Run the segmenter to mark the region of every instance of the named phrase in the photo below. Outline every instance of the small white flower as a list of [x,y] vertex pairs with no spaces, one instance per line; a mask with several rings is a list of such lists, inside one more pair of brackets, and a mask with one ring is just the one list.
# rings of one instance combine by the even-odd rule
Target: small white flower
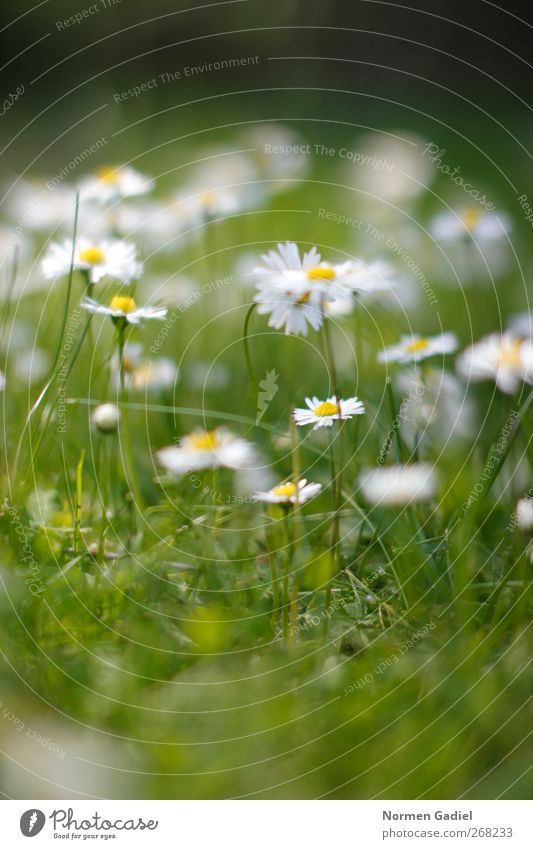
[[91,418],[92,422],[97,429],[104,434],[108,434],[116,432],[120,424],[121,418],[120,410],[115,404],[109,403],[105,403],[96,407],[92,414]]
[[404,505],[414,502],[425,501],[433,497],[437,488],[437,476],[434,468],[428,464],[420,463],[421,464],[385,466],[373,469],[363,474],[359,480],[366,500],[372,504],[384,506],[397,506]]
[[[169,358],[161,357],[152,360],[143,358],[141,345],[128,343],[124,347],[123,358],[122,362],[126,385],[133,390],[147,393],[159,391],[175,384],[177,377],[178,370],[175,364]],[[116,378],[116,385],[120,386],[120,372],[118,355],[115,355],[110,363]]]
[[5,391],[6,381],[4,372],[0,371],[0,391]]
[[[87,273],[91,284],[97,283],[106,276],[120,281],[125,284],[129,284],[133,279],[139,278],[143,269],[142,263],[137,259],[135,244],[117,240],[104,240],[93,244],[89,239],[82,237],[77,242],[74,253],[74,269]],[[62,244],[56,243],[51,243],[45,256],[42,261],[42,270],[45,278],[50,279],[69,274],[72,257],[72,244],[66,239]]]
[[320,492],[322,488],[321,484],[315,483],[307,483],[306,479],[302,479],[298,481],[298,485],[292,482],[288,482],[280,484],[265,492],[258,492],[254,493],[254,500],[263,501],[270,503],[293,504],[301,504],[314,497]]
[[430,224],[430,230],[436,241],[453,241],[470,237],[481,243],[489,243],[496,239],[501,239],[511,230],[510,218],[506,215],[471,207],[460,209],[457,213],[449,211],[438,214]]
[[119,166],[115,167],[103,167],[94,174],[84,179],[80,184],[80,199],[85,200],[94,200],[101,203],[109,203],[122,198],[144,195],[152,190],[155,184],[152,179],[129,166]]
[[533,529],[533,499],[530,497],[524,497],[517,502],[516,509],[516,517],[519,528],[523,531],[529,531]]
[[177,446],[169,446],[158,451],[157,456],[162,466],[171,473],[177,475],[182,475],[192,471],[223,466],[228,468],[237,469],[245,468],[251,465],[255,457],[255,453],[253,445],[244,439],[236,437],[224,428],[217,428],[210,431],[196,430],[182,438]]
[[337,399],[333,396],[324,401],[320,401],[315,395],[313,398],[306,398],[307,409],[303,408],[295,408],[293,415],[296,424],[301,426],[310,424],[314,424],[314,430],[324,426],[332,426],[334,420],[345,419],[350,419],[355,415],[360,415],[365,413],[364,404],[355,397],[344,400],[340,399],[338,404]]
[[108,308],[91,298],[85,297],[80,306],[91,313],[107,315],[114,320],[123,320],[127,323],[134,325],[138,325],[145,319],[154,319],[165,320],[167,313],[167,309],[158,307],[137,307],[134,300],[130,296],[114,295]]
[[418,335],[402,336],[400,343],[383,350],[378,355],[378,362],[395,362],[404,363],[417,362],[432,356],[450,353],[456,350],[458,346],[457,337],[452,333],[445,333],[434,337],[423,337]]
[[478,381],[489,379],[494,380],[498,388],[503,392],[509,394],[515,393],[523,382],[533,383],[533,344],[522,337],[509,332],[491,334],[469,347],[459,355],[456,362],[457,370],[464,379]]

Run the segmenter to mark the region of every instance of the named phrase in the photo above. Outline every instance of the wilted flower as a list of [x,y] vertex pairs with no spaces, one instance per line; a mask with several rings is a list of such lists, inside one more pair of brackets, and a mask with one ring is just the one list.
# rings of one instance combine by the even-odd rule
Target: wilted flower
[[315,483],[307,483],[306,479],[300,479],[297,485],[291,481],[280,484],[265,492],[256,492],[254,495],[254,500],[280,504],[300,504],[314,497],[320,492],[322,488],[321,484]]
[[315,395],[314,397],[305,399],[308,409],[302,408],[297,408],[294,410],[293,417],[297,425],[304,426],[302,425],[314,424],[314,430],[324,426],[332,426],[334,420],[339,420],[350,419],[355,415],[360,415],[365,413],[365,409],[363,404],[356,396],[345,400],[339,399],[333,396],[324,401],[320,401]]
[[217,428],[210,431],[196,430],[182,438],[177,446],[169,446],[158,451],[157,456],[161,465],[171,473],[177,475],[182,475],[190,471],[214,468],[221,466],[236,469],[248,467],[254,461],[255,453],[253,445],[244,439],[236,437],[224,428]]
[[428,500],[434,496],[437,486],[437,476],[433,467],[428,464],[422,463],[421,464],[384,466],[367,471],[359,478],[365,499],[373,504],[383,506],[398,506],[416,502]]
[[402,336],[400,343],[385,349],[378,354],[378,362],[395,362],[404,363],[417,362],[432,356],[447,354],[455,351],[458,345],[457,337],[452,333],[446,333],[433,337],[423,337],[415,334],[410,336]]
[[508,394],[512,394],[518,390],[522,382],[533,383],[533,344],[522,337],[510,332],[504,332],[503,334],[493,333],[474,344],[461,353],[457,359],[457,370],[464,379],[478,381],[488,379],[494,380],[500,390]]
[[[97,283],[105,277],[109,277],[120,281],[125,284],[129,284],[132,280],[140,278],[143,268],[142,264],[137,258],[135,245],[118,240],[105,240],[94,243],[83,237],[77,241],[74,253],[74,269],[86,272],[91,284]],[[72,244],[66,239],[62,244],[51,243],[45,256],[42,261],[42,270],[45,278],[50,279],[69,274],[72,258]]]
[[139,325],[145,319],[154,319],[165,320],[167,313],[167,309],[160,307],[137,307],[132,297],[121,295],[114,295],[108,308],[91,298],[85,297],[81,303],[81,307],[92,313],[107,315],[111,317],[115,323],[121,320],[125,323],[135,325]]

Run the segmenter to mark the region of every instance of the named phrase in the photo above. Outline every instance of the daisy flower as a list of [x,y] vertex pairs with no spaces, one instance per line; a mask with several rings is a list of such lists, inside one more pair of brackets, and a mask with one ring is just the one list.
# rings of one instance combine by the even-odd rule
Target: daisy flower
[[464,379],[478,381],[489,379],[494,380],[498,388],[503,392],[509,394],[515,393],[523,382],[533,383],[533,343],[511,332],[507,331],[502,334],[496,333],[490,334],[468,348],[459,355],[456,364],[458,372]]
[[[178,370],[176,366],[169,358],[159,357],[155,359],[144,359],[142,345],[127,343],[124,347],[122,364],[126,385],[135,391],[142,391],[146,393],[155,392],[165,389],[174,385],[177,379]],[[118,355],[115,355],[110,363],[116,378],[116,385],[120,386],[120,367]]]
[[470,236],[477,241],[490,243],[495,239],[499,239],[505,236],[510,229],[510,221],[508,216],[472,207],[466,207],[456,212],[448,211],[436,215],[430,225],[430,230],[436,241],[453,241]]
[[84,200],[94,200],[101,203],[109,203],[124,198],[143,195],[151,191],[155,185],[152,179],[129,166],[121,166],[113,167],[109,166],[101,168],[94,174],[84,179],[80,185],[80,197]]
[[81,303],[81,307],[92,313],[106,315],[110,316],[115,323],[121,320],[125,323],[134,325],[138,325],[145,319],[154,319],[165,320],[167,313],[167,309],[158,307],[137,307],[135,302],[132,297],[121,295],[114,295],[108,308],[90,297],[85,297]]
[[[137,259],[136,248],[132,243],[125,242],[118,240],[106,240],[95,242],[83,237],[77,242],[74,253],[74,269],[87,273],[90,283],[95,284],[107,276],[127,284],[140,277],[143,269],[142,263]],[[66,240],[62,244],[51,243],[45,256],[42,261],[42,270],[45,278],[50,279],[69,274],[72,257],[72,243]]]
[[307,409],[303,408],[296,408],[293,413],[293,417],[296,424],[302,426],[310,424],[314,424],[314,430],[324,426],[332,426],[334,420],[345,419],[350,419],[355,415],[360,415],[365,413],[365,409],[363,404],[356,396],[345,400],[339,399],[338,404],[335,395],[322,402],[315,396],[312,398],[306,397]]
[[315,483],[307,483],[307,479],[300,479],[297,485],[292,482],[286,482],[278,485],[265,492],[258,492],[254,493],[254,500],[278,504],[301,504],[314,497],[320,492],[322,488],[321,484]]
[[414,334],[410,336],[402,336],[398,344],[385,349],[378,354],[378,362],[392,362],[407,363],[419,361],[435,355],[451,353],[458,347],[457,337],[452,333],[445,333],[434,337],[424,337]]
[[253,445],[244,439],[236,437],[224,428],[217,428],[210,431],[196,430],[182,438],[177,446],[169,446],[158,451],[157,456],[162,466],[169,472],[176,475],[182,475],[192,471],[219,467],[221,466],[234,469],[245,468],[251,464],[256,456]]
[[360,478],[360,482],[365,499],[372,504],[383,506],[398,506],[421,501],[426,501],[434,496],[437,488],[437,476],[435,470],[429,464],[419,463],[421,464],[385,466],[373,469],[363,474]]
[[391,288],[388,280],[392,272],[391,267],[378,262],[367,265],[359,260],[351,260],[338,264],[325,263],[314,246],[301,257],[297,245],[292,242],[286,242],[262,256],[263,265],[255,268],[252,272],[258,277],[256,301],[258,314],[270,314],[269,326],[279,329],[284,326],[286,334],[292,333],[307,335],[307,324],[317,331],[320,327],[329,304],[338,298],[344,301],[343,309],[346,313],[346,296],[371,293]]

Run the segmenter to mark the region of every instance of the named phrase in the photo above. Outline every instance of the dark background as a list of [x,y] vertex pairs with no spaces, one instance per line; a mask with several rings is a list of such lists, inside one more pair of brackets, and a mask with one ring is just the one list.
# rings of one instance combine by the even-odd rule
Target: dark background
[[[3,169],[18,168],[19,162],[32,163],[38,171],[56,167],[88,141],[141,119],[143,124],[127,134],[133,152],[146,149],[153,134],[198,129],[205,115],[205,127],[246,117],[257,120],[351,116],[357,125],[409,127],[452,146],[463,126],[474,143],[484,145],[488,135],[505,160],[516,156],[515,135],[526,148],[531,143],[531,126],[525,102],[531,93],[531,3],[518,0],[501,8],[485,0],[458,2],[410,0],[408,5],[370,0],[306,2],[299,0],[229,2],[221,4],[184,2],[123,0],[61,31],[55,23],[93,5],[87,0],[48,0],[32,11],[28,0],[3,0],[2,9],[3,97],[24,84],[24,97],[2,119],[0,130],[8,147],[2,155]],[[117,105],[112,95],[167,71],[246,54],[260,56],[259,64],[242,69],[206,74],[149,92]],[[145,117],[163,110],[170,110],[149,121]],[[524,181],[524,159],[517,163]],[[271,60],[294,56],[315,58]],[[97,119],[86,116],[98,108]]]

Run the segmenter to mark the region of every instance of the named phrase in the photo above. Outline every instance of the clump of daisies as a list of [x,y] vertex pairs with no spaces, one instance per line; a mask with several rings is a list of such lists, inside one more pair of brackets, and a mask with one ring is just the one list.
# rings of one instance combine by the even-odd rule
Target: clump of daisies
[[323,401],[314,395],[312,398],[305,397],[307,408],[296,408],[293,412],[293,418],[297,425],[302,426],[313,424],[313,430],[323,427],[331,427],[334,421],[350,419],[355,415],[361,415],[365,413],[364,404],[356,397],[352,397],[345,400],[333,396]]
[[467,381],[493,380],[501,391],[507,394],[514,394],[524,382],[533,384],[533,344],[528,340],[510,331],[502,333],[494,333],[487,336],[467,348],[458,356],[456,364],[459,374]]
[[296,334],[307,335],[309,325],[315,330],[319,330],[323,323],[326,305],[347,296],[377,291],[388,288],[389,284],[383,277],[381,269],[351,260],[338,264],[332,264],[324,261],[315,246],[301,256],[296,244],[292,242],[277,245],[277,250],[272,250],[262,256],[262,265],[255,268],[253,273],[258,279],[255,300],[258,314],[269,315],[269,326],[278,329],[284,328],[286,334]]

